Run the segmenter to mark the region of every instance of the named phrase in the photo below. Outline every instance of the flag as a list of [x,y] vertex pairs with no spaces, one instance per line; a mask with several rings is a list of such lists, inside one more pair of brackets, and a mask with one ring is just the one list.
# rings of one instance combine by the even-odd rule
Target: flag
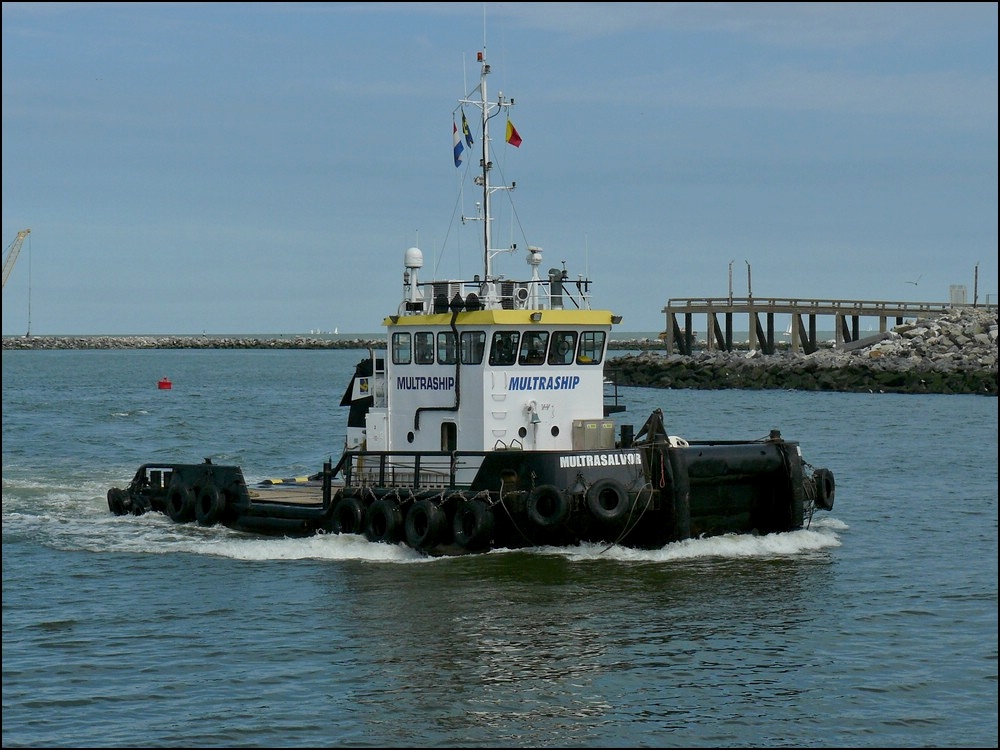
[[522,140],[516,129],[510,120],[508,118],[506,125],[506,142],[515,147],[520,147]]
[[453,121],[454,157],[455,166],[458,167],[462,164],[461,154],[464,148],[460,135],[454,120]]
[[462,118],[463,126],[462,131],[464,135],[466,145],[471,148],[474,142],[466,117],[463,110],[462,114]]

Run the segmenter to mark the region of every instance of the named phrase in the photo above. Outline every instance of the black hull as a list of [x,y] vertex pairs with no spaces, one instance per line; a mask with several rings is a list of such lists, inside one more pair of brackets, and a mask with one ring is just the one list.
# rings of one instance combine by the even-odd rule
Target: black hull
[[[510,450],[473,454],[423,454],[347,452],[335,468],[328,464],[309,481],[248,488],[239,467],[198,464],[142,465],[128,488],[108,491],[109,508],[118,515],[161,511],[179,523],[221,524],[254,534],[292,536],[332,533],[364,534],[372,542],[403,543],[430,555],[462,554],[487,550],[596,542],[649,549],[679,540],[730,533],[766,534],[801,529],[816,509],[829,510],[833,503],[833,475],[826,469],[807,470],[796,443],[783,441],[776,433],[769,440],[750,442],[707,442],[676,445],[662,435],[623,448],[564,453]],[[456,467],[471,459],[479,465],[471,482],[462,485]],[[451,472],[430,472],[428,466],[451,466]],[[399,472],[400,465],[411,467],[409,473]]]

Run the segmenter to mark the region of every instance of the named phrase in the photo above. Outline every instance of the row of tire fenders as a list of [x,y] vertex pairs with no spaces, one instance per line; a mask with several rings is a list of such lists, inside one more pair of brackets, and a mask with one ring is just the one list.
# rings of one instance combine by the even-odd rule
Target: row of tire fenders
[[[358,495],[344,495],[334,506],[332,517],[332,530],[336,533],[364,534],[371,542],[397,543],[404,540],[415,549],[428,550],[447,540],[448,514],[442,505],[453,502],[457,503],[452,516],[451,530],[454,543],[470,551],[488,548],[494,525],[493,509],[487,491],[470,496],[459,492],[428,498],[414,499],[411,506],[404,511],[404,502],[394,496],[382,496],[368,504]],[[527,496],[526,509],[528,520],[540,531],[556,529],[566,523],[572,512],[572,499],[555,485],[543,484],[534,488]],[[585,501],[589,512],[599,521],[613,525],[629,516],[633,508],[633,499],[621,483],[613,479],[601,479],[586,492]]]
[[[441,493],[432,497],[414,498],[409,508],[404,510],[407,501],[395,496],[382,496],[367,503],[357,494],[342,494],[333,507],[330,528],[334,533],[363,534],[372,542],[397,543],[403,541],[416,549],[428,550],[447,540],[448,515],[443,505],[456,502],[451,527],[454,542],[467,550],[480,550],[489,546],[494,526],[493,506],[487,491],[471,495],[461,492]],[[212,526],[224,520],[227,509],[226,493],[210,482],[199,488],[177,483],[169,488],[164,507],[165,514],[178,524],[196,521],[203,526]],[[528,520],[540,531],[556,529],[566,523],[572,512],[572,499],[555,485],[545,484],[536,487],[527,495],[526,510]],[[633,510],[633,499],[621,483],[613,479],[602,479],[590,487],[585,496],[587,509],[598,521],[613,525],[625,519]],[[132,512],[127,503],[127,492],[112,489],[108,494],[109,507],[117,516]]]

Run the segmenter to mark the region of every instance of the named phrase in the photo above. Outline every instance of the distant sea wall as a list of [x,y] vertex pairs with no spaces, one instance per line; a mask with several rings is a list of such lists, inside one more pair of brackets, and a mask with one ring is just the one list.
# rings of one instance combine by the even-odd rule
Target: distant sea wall
[[[3,336],[3,350],[74,350],[97,349],[370,349],[386,349],[385,338],[343,338],[334,339],[303,336],[265,337],[240,337],[192,335],[184,336]],[[663,350],[663,343],[658,339],[643,338],[610,341],[609,348],[613,350]]]
[[[605,369],[607,376],[620,385],[663,388],[722,389],[779,389],[885,393],[998,394],[998,327],[996,309],[960,307],[945,315],[920,319],[887,332],[840,348],[824,347],[809,355],[787,349],[768,356],[757,350],[739,350],[731,352],[702,351],[687,355],[667,353],[659,339],[613,340],[608,348],[640,352],[608,358]],[[319,338],[306,336],[264,337],[199,336],[41,336],[3,337],[3,350],[149,349],[385,349],[385,340],[369,338]]]
[[292,336],[271,338],[263,337],[239,337],[193,335],[189,336],[47,336],[3,337],[3,350],[150,349],[347,349],[386,348],[384,339],[352,338],[333,339],[302,336]]

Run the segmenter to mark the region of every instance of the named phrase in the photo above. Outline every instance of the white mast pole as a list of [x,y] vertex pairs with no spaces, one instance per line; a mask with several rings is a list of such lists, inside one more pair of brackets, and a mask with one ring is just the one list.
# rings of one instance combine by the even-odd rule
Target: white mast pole
[[483,206],[484,210],[483,219],[484,263],[485,281],[490,284],[493,280],[491,253],[492,242],[491,237],[491,225],[489,174],[490,165],[488,160],[489,148],[488,122],[489,118],[489,106],[487,96],[486,76],[490,73],[490,67],[486,60],[485,46],[481,56],[480,92],[481,98],[482,130],[482,151],[481,162],[483,189]]

